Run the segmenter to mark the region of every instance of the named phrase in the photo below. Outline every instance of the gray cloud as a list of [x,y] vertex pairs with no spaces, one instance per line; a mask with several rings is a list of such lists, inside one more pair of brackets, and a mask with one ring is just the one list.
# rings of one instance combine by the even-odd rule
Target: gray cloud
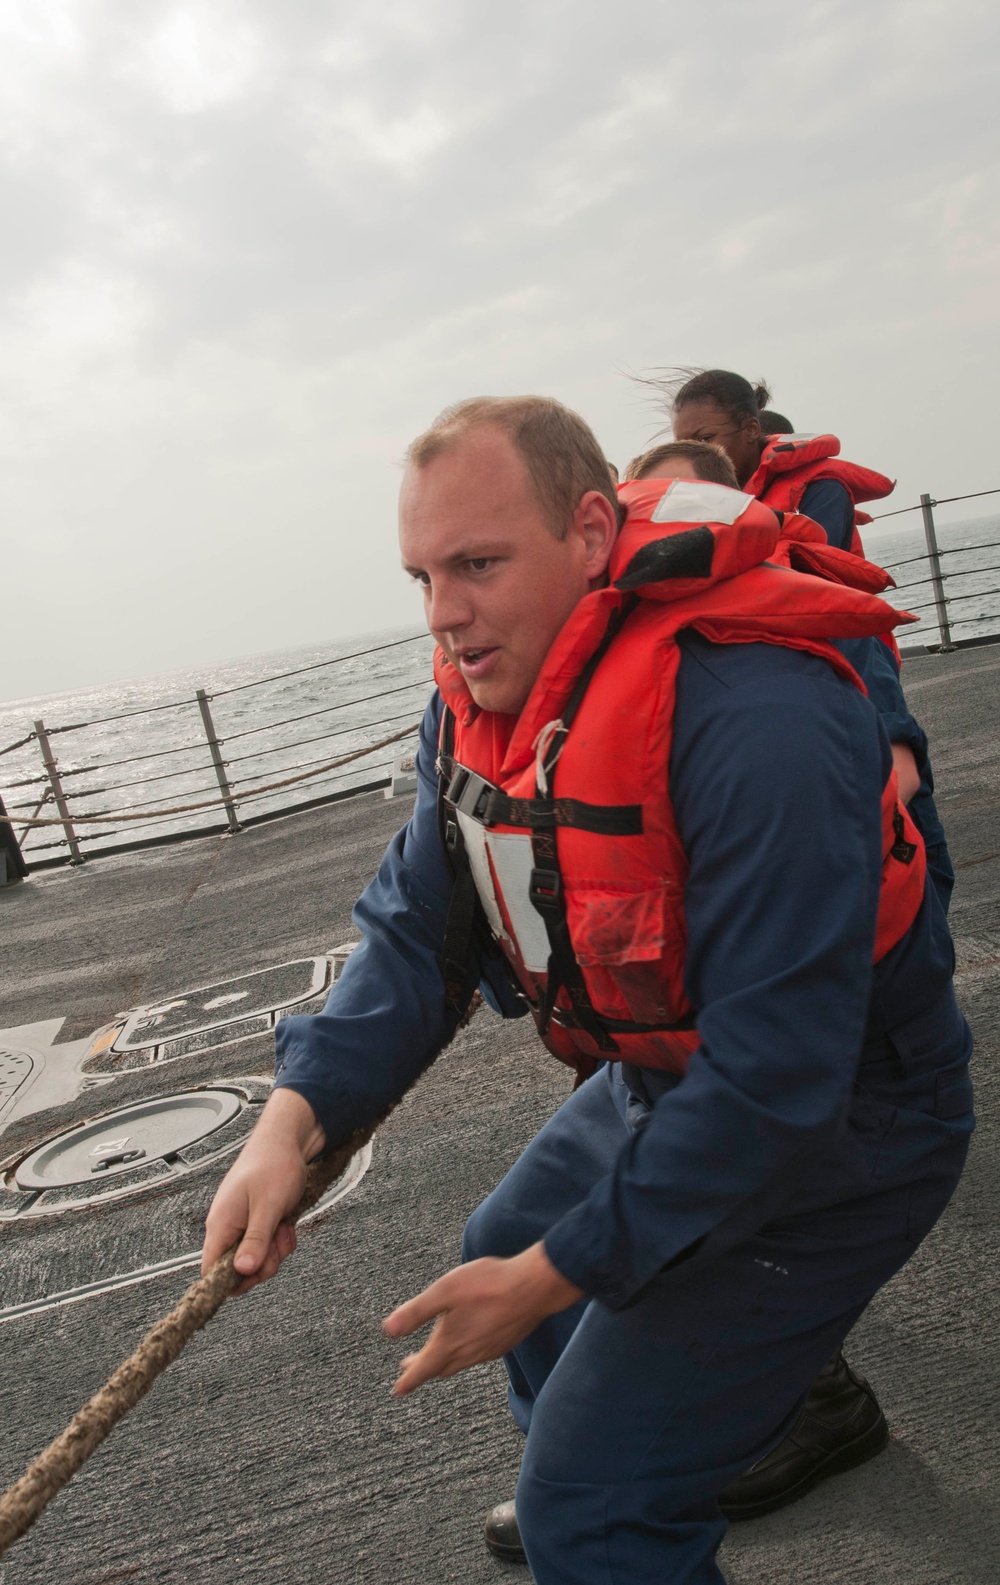
[[804,428],[835,428],[849,454],[900,476],[899,501],[994,485],[992,377],[997,337],[997,136],[991,75],[1000,29],[992,8],[964,0],[861,4],[572,5],[326,4],[200,3],[130,6],[122,0],[63,0],[45,8],[8,2],[0,8],[0,87],[5,105],[0,195],[6,222],[0,278],[0,500],[18,600],[5,612],[3,690],[7,697],[418,619],[417,602],[397,571],[393,532],[396,461],[409,437],[447,402],[475,391],[547,390],[579,406],[622,462],[659,422],[622,371],[676,363],[720,363],[772,378],[777,402]]

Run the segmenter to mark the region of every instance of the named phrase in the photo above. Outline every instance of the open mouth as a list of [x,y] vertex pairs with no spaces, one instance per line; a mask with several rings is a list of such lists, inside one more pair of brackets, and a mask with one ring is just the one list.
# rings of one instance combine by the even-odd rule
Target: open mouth
[[470,649],[460,652],[457,658],[461,671],[467,676],[475,677],[481,675],[490,665],[498,652],[497,647],[484,647],[474,650]]

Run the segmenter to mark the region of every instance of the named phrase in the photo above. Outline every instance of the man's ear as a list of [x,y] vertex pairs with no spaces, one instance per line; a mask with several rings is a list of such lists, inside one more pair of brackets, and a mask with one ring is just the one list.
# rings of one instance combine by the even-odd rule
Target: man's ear
[[594,490],[584,493],[574,514],[573,527],[581,537],[585,558],[585,572],[590,582],[595,583],[604,578],[619,529],[617,513],[609,499],[602,492]]

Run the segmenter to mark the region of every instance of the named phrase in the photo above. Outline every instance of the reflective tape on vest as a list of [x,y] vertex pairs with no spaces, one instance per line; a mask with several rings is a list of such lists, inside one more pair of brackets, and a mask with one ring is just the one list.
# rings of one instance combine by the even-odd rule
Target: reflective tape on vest
[[[543,974],[547,969],[550,949],[545,923],[530,900],[530,879],[534,864],[531,837],[515,833],[495,833],[459,810],[457,816],[469,859],[474,882],[491,930],[499,940],[512,941],[529,972]],[[497,886],[510,924],[509,932],[501,912]]]
[[677,479],[670,481],[650,519],[654,523],[681,522],[734,524],[755,498],[724,486],[706,481]]

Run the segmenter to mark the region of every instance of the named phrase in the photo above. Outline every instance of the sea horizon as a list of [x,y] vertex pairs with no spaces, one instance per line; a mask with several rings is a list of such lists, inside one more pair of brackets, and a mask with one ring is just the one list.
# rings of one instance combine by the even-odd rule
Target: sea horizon
[[[94,853],[112,843],[195,830],[225,817],[195,690],[204,689],[241,816],[277,812],[303,800],[346,792],[388,777],[396,760],[413,750],[397,735],[414,731],[430,694],[433,639],[416,623],[177,667],[0,702],[0,795],[20,823],[26,855],[49,856],[67,845],[59,824],[28,825],[33,815],[53,822],[53,807],[35,808],[49,786],[33,725],[43,719],[86,850]],[[953,635],[958,641],[1000,633],[1000,515],[939,526],[952,599]],[[899,593],[887,595],[900,609],[918,609],[919,621],[898,630],[902,644],[934,644],[938,638],[921,528],[911,523],[869,534],[870,558],[890,569],[899,562]]]
[[[301,657],[313,657],[318,662],[403,637],[419,637],[424,631],[418,622],[360,631],[336,639],[316,640],[264,650],[248,650],[221,660],[192,661],[162,669],[131,673],[37,693],[0,698],[0,751],[4,747],[3,736],[6,718],[21,710],[26,715],[40,707],[65,701],[83,701],[106,690],[129,689],[167,693],[169,683],[196,688],[209,682],[220,688],[229,681],[229,670],[239,674],[240,683],[247,680],[243,671],[270,663],[276,673],[309,662]],[[924,553],[926,544],[920,523],[880,529],[876,522],[865,531],[870,559],[891,569],[893,562]],[[989,516],[937,525],[938,539],[943,549],[961,549],[956,541],[973,535],[976,530],[992,530],[1000,538],[1000,515]],[[1000,626],[1000,600],[995,619]],[[149,699],[149,704],[162,702],[158,697]],[[958,622],[977,619],[957,617]],[[270,674],[263,669],[260,680]],[[906,582],[906,575],[901,574],[900,583]],[[915,632],[907,629],[909,639]]]

